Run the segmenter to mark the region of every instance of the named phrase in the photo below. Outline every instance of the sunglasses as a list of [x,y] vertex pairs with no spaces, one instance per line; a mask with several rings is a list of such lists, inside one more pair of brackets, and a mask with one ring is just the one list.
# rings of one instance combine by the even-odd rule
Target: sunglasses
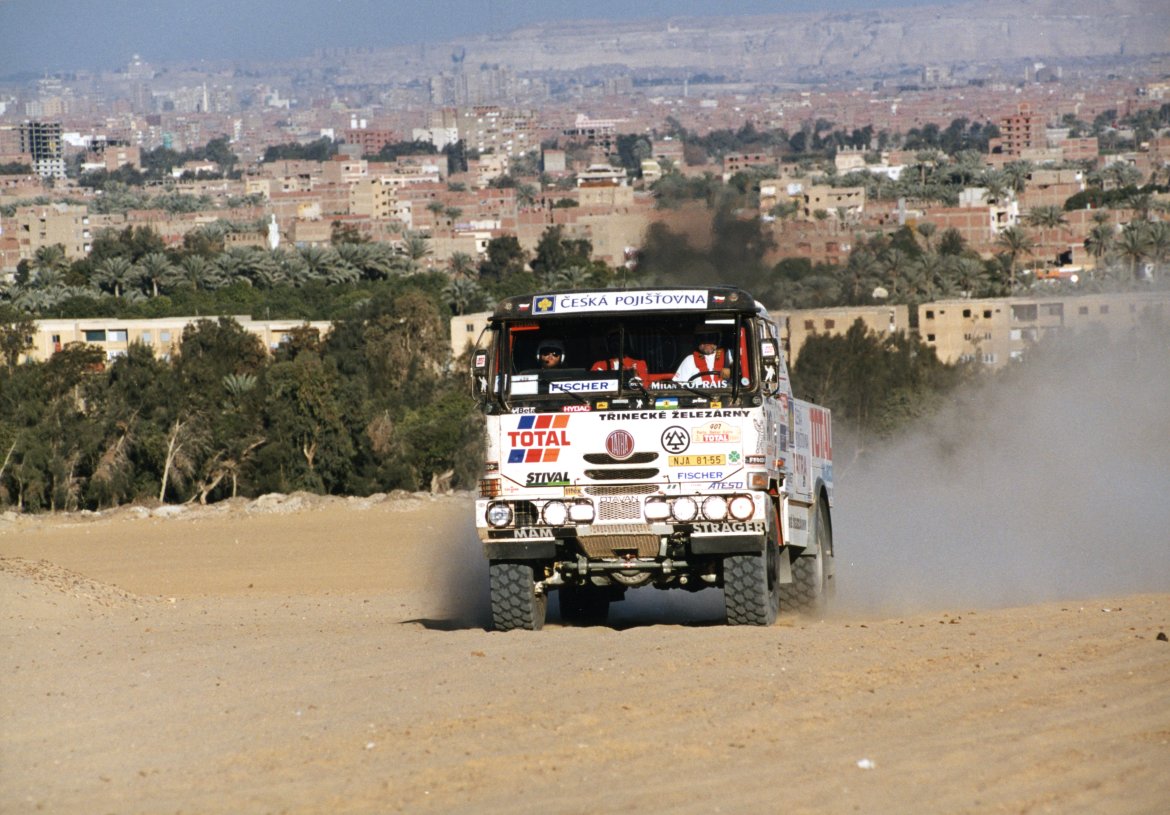
[[561,356],[564,354],[561,350],[553,348],[542,348],[538,351],[538,355],[541,356],[552,355]]

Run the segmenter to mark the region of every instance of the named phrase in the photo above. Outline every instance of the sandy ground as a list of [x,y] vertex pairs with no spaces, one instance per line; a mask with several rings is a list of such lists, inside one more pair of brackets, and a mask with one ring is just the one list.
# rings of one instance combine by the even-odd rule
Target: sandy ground
[[324,500],[292,495],[202,509],[160,508],[44,518],[0,517],[0,812],[119,813],[417,812],[1160,813],[1170,811],[1170,642],[1170,593],[1097,597],[1004,608],[941,607],[898,616],[840,611],[822,620],[791,617],[768,629],[724,627],[718,590],[687,597],[641,589],[602,627],[561,627],[554,611],[544,632],[488,632],[486,571],[471,529],[468,497]]

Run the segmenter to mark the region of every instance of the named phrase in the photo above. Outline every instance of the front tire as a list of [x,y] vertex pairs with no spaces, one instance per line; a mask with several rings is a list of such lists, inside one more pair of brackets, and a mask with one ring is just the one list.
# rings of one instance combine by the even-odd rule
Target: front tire
[[734,555],[723,558],[723,573],[726,617],[728,625],[747,625],[768,626],[775,622],[780,605],[779,558],[780,554],[774,524],[770,518],[764,551],[758,554]]
[[530,564],[493,561],[489,565],[492,624],[495,630],[506,631],[515,629],[540,630],[544,625],[547,609],[547,596],[542,592],[537,592],[534,567]]

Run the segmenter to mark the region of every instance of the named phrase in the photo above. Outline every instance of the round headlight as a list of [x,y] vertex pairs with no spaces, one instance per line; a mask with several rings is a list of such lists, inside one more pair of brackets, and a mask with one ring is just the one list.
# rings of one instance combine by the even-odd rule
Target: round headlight
[[569,518],[576,523],[591,523],[595,517],[595,510],[591,501],[577,501],[569,505]]
[[507,526],[511,523],[513,516],[513,511],[509,504],[501,502],[496,502],[489,505],[486,511],[486,520],[489,525],[496,528],[502,528]]
[[727,500],[722,496],[714,495],[706,498],[702,504],[702,512],[704,517],[712,521],[722,521],[727,517],[728,511]]
[[666,520],[670,515],[670,506],[665,499],[659,498],[651,498],[646,501],[644,508],[644,513],[646,520],[651,522]]
[[729,509],[731,516],[738,520],[746,520],[752,517],[754,513],[754,503],[751,497],[747,495],[736,495],[731,500],[729,504]]
[[566,523],[568,516],[568,510],[565,504],[560,501],[549,501],[545,505],[542,511],[542,519],[545,525],[552,526],[562,526]]
[[689,497],[682,497],[677,499],[673,502],[672,509],[673,514],[676,520],[685,523],[694,520],[698,513],[698,506],[695,500]]

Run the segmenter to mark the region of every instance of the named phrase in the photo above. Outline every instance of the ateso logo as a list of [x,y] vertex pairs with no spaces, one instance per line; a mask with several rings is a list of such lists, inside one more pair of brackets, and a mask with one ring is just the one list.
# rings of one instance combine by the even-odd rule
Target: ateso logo
[[563,471],[558,472],[531,472],[527,474],[526,482],[526,486],[530,487],[551,486],[563,486],[569,484],[568,472]]
[[539,415],[524,415],[519,417],[516,431],[506,432],[511,448],[507,463],[549,463],[557,461],[561,448],[570,445],[566,430],[570,417],[566,415],[537,414]]
[[628,458],[633,454],[634,448],[634,440],[632,435],[628,432],[624,430],[615,430],[608,435],[605,442],[605,446],[608,453],[614,458],[618,460],[624,460]]
[[662,447],[668,452],[674,454],[682,453],[689,448],[691,439],[688,431],[680,426],[670,426],[662,433],[661,440]]

